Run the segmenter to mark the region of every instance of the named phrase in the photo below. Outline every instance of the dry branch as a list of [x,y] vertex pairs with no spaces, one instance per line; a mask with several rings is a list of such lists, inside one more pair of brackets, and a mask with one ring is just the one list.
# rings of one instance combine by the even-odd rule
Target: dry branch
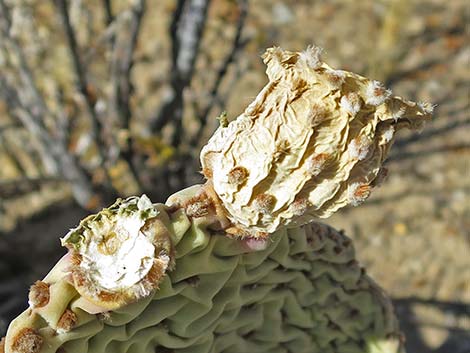
[[[87,79],[87,74],[81,62],[78,45],[74,29],[72,27],[70,20],[67,0],[54,0],[57,7],[64,26],[69,50],[73,65],[73,67],[76,77],[78,90],[85,99],[87,111],[90,118],[91,126],[91,135],[97,146],[99,155],[101,160],[101,164],[105,164],[107,160],[106,155],[106,145],[102,138],[103,126],[96,113],[95,108],[96,99],[91,95],[89,85]],[[106,168],[104,168],[107,179],[108,187],[111,186],[110,178]]]
[[133,160],[134,152],[134,144],[132,134],[130,134],[132,114],[130,103],[130,99],[133,89],[131,79],[131,72],[134,61],[134,54],[138,40],[143,16],[145,9],[145,0],[139,0],[128,13],[129,20],[125,22],[126,26],[119,31],[114,38],[113,43],[114,45],[111,66],[111,82],[113,89],[111,101],[112,106],[115,113],[119,118],[121,128],[129,133],[124,150],[120,149],[120,155],[127,163],[134,179],[142,191],[143,187],[140,181],[139,168]]
[[4,199],[8,199],[13,198],[33,192],[39,190],[43,185],[48,184],[61,182],[63,180],[60,178],[49,177],[29,178],[25,177],[20,179],[6,180],[0,181],[0,198]]
[[170,83],[171,88],[171,92],[164,101],[156,117],[152,121],[152,131],[157,132],[170,122],[174,123],[175,127],[172,140],[173,146],[177,146],[181,143],[182,133],[183,101],[183,90],[190,85],[193,74],[195,61],[199,53],[199,47],[201,40],[207,17],[207,12],[210,2],[209,0],[181,0],[178,3],[170,29],[170,33],[172,40],[173,49],[172,54],[172,71]]
[[216,78],[209,93],[209,102],[203,110],[198,113],[198,119],[200,123],[199,129],[191,142],[192,145],[197,145],[201,139],[202,135],[207,124],[208,117],[212,109],[217,102],[220,101],[219,92],[220,86],[223,80],[226,75],[230,65],[235,62],[238,54],[247,42],[242,40],[242,33],[247,15],[248,11],[248,0],[239,0],[238,3],[239,11],[239,15],[237,23],[236,32],[229,52],[225,58],[217,73]]

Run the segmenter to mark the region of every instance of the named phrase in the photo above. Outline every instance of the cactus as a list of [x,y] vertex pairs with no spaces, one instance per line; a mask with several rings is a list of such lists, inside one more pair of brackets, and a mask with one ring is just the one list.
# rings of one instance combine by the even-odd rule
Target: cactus
[[86,218],[61,240],[68,251],[44,279],[32,285],[29,297],[29,308],[10,324],[6,337],[0,345],[5,353],[156,352],[340,352],[398,353],[403,351],[402,340],[390,301],[355,259],[352,242],[340,232],[316,221],[349,204],[357,205],[366,199],[385,174],[382,164],[393,140],[394,133],[404,126],[417,128],[430,116],[430,106],[412,103],[391,95],[381,84],[348,72],[332,69],[320,60],[320,48],[310,47],[300,54],[272,48],[264,56],[270,81],[244,113],[232,122],[222,124],[200,154],[207,184],[190,187],[171,196],[165,204],[154,204],[145,196],[118,200],[114,205]]

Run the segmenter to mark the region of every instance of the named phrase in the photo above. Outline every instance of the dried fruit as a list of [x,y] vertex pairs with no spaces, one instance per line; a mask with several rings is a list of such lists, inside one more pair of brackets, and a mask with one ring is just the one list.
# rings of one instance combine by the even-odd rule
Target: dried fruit
[[[403,127],[420,128],[430,116],[432,106],[414,103],[392,95],[380,82],[369,80],[354,73],[332,69],[320,59],[320,48],[309,47],[306,51],[299,53],[284,51],[279,48],[268,49],[264,56],[269,82],[241,116],[224,127],[219,128],[201,152],[201,163],[234,226],[245,230],[238,233],[254,236],[259,233],[271,233],[285,225],[296,225],[309,222],[319,217],[324,218],[346,205],[357,203],[350,196],[350,187],[356,183],[368,184],[375,178],[387,154],[395,133]],[[226,176],[240,164],[247,168],[249,176],[243,184],[234,186],[232,180]],[[294,214],[291,206],[299,195],[308,199],[309,207],[301,216]],[[262,194],[270,195],[276,200],[273,208],[268,211],[256,201]],[[279,145],[288,146],[280,158]]]
[[79,293],[93,303],[109,310],[113,310],[148,295],[156,289],[161,278],[159,274],[163,274],[170,265],[172,253],[172,246],[168,231],[162,227],[153,226],[159,213],[145,195],[139,198],[134,197],[124,200],[120,200],[110,207],[93,216],[87,218],[81,222],[79,227],[70,231],[62,240],[62,244],[70,249],[73,262],[69,269],[73,284]]

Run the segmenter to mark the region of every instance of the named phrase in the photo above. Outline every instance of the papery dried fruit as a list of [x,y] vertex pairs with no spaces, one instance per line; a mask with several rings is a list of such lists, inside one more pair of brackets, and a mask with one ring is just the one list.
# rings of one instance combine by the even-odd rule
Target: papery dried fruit
[[[368,184],[375,178],[387,154],[395,133],[403,127],[418,128],[431,116],[428,107],[395,97],[377,81],[372,81],[353,73],[334,69],[321,62],[319,54],[321,50],[310,47],[303,53],[284,51],[279,48],[268,49],[264,56],[269,82],[242,115],[225,127],[220,127],[201,152],[201,163],[225,209],[228,217],[236,227],[245,229],[245,233],[255,236],[257,232],[271,233],[285,225],[297,225],[328,216],[352,202],[349,193],[350,185],[356,183]],[[226,176],[239,165],[244,165],[249,175],[243,185],[235,187]],[[308,199],[310,207],[300,218],[292,213],[291,205],[299,194]],[[261,193],[271,195],[276,201],[274,207],[268,212],[256,202]],[[279,144],[288,147],[279,159]],[[328,163],[324,163],[318,156],[328,156]]]

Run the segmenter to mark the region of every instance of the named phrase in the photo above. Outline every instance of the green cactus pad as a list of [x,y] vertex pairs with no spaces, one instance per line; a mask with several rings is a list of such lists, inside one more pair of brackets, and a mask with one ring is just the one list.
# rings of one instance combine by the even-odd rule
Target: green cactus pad
[[[176,251],[176,267],[163,278],[154,294],[115,311],[95,315],[85,312],[80,305],[80,296],[65,280],[60,262],[43,281],[51,287],[49,303],[43,307],[27,310],[11,323],[5,345],[5,353],[23,352],[13,346],[19,344],[14,337],[20,332],[32,334],[34,344],[41,346],[40,353],[153,353],[157,352],[218,353],[264,352],[353,353],[401,353],[398,327],[390,303],[381,290],[364,272],[355,259],[352,242],[342,234],[323,224],[315,223],[296,228],[279,230],[267,239],[265,248],[257,251],[249,251],[244,240],[226,237],[223,232],[209,230],[206,217],[188,218],[182,209],[175,210],[157,204],[160,218],[170,232]],[[71,330],[57,330],[59,318],[67,311],[75,318]]]

